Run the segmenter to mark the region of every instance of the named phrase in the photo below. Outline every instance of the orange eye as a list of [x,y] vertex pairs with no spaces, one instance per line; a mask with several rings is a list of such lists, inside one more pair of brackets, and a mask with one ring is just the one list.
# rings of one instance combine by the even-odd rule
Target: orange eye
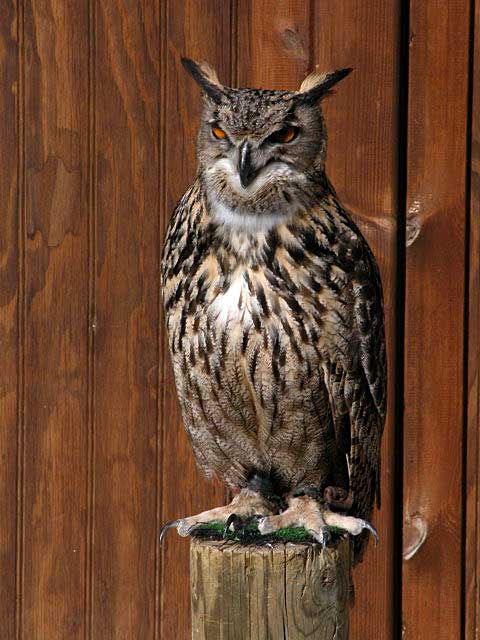
[[275,132],[269,136],[269,141],[273,143],[288,143],[294,140],[295,137],[297,136],[298,130],[296,127],[291,126],[285,127]]
[[215,138],[219,140],[222,140],[226,138],[226,134],[222,129],[217,126],[213,126],[212,128],[212,132]]

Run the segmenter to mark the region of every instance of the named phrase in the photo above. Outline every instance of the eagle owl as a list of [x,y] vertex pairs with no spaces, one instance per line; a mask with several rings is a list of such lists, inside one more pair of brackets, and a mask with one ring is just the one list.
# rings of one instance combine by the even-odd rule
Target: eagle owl
[[386,363],[382,294],[377,264],[363,236],[344,209],[325,173],[326,133],[320,102],[351,69],[307,76],[297,92],[224,87],[210,65],[183,58],[182,63],[204,92],[204,106],[198,138],[198,175],[173,212],[166,236],[161,274],[168,339],[184,422],[198,463],[208,476],[214,474],[237,492],[231,504],[167,524],[184,536],[200,523],[257,517],[260,532],[265,533],[287,526],[304,526],[320,544],[328,543],[330,526],[342,527],[353,535],[355,559],[359,561],[370,532],[377,535],[370,522],[375,497],[380,504],[380,445],[386,406]]

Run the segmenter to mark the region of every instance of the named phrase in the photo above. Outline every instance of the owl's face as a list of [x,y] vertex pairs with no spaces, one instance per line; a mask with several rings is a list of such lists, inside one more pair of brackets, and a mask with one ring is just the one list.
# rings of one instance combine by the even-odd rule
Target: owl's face
[[281,91],[250,89],[233,89],[221,85],[215,72],[207,65],[184,59],[183,64],[205,91],[204,109],[198,139],[198,152],[200,172],[211,200],[221,207],[252,215],[265,215],[272,212],[279,213],[292,208],[314,179],[314,175],[323,170],[326,148],[326,133],[319,102],[332,86],[352,70],[348,69],[323,75],[312,74],[302,84],[299,91]]

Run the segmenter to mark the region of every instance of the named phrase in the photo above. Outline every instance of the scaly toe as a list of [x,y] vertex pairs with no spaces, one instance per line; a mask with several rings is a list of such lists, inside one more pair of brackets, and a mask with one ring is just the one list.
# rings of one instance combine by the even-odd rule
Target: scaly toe
[[207,524],[198,521],[194,518],[187,518],[183,519],[180,519],[166,523],[162,528],[159,539],[160,545],[161,545],[166,534],[168,530],[172,528],[176,528],[178,533],[182,537],[186,537],[192,533],[197,527],[203,524]]
[[191,524],[188,519],[182,519],[178,521],[177,527],[177,531],[179,535],[183,537],[187,537],[192,530],[200,523]]
[[170,528],[178,527],[178,526],[181,521],[179,520],[174,520],[176,521],[172,521],[168,522],[162,527],[159,538],[159,544],[161,545],[165,536],[167,532]]
[[330,533],[326,526],[316,500],[306,496],[292,498],[289,503],[289,507],[279,515],[264,517],[259,522],[258,527],[260,534],[268,534],[283,528],[303,528],[309,532],[311,536],[324,546],[326,546],[330,540]]
[[324,519],[329,526],[337,527],[346,531],[352,535],[356,536],[362,533],[363,530],[368,530],[374,537],[376,543],[378,543],[379,537],[377,530],[367,521],[363,519],[334,512],[328,511],[324,511]]

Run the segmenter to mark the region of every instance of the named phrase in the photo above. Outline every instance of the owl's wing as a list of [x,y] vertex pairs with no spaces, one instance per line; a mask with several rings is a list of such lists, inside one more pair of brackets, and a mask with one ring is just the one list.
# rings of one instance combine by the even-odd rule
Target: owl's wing
[[352,325],[347,331],[352,340],[347,353],[339,347],[339,358],[332,358],[325,368],[325,381],[329,392],[337,443],[340,449],[347,454],[349,466],[350,484],[354,499],[354,509],[363,517],[369,518],[375,498],[380,507],[380,445],[386,410],[386,355],[381,282],[376,262],[366,242],[362,239],[362,258],[356,262],[355,271],[352,281],[353,306]]

